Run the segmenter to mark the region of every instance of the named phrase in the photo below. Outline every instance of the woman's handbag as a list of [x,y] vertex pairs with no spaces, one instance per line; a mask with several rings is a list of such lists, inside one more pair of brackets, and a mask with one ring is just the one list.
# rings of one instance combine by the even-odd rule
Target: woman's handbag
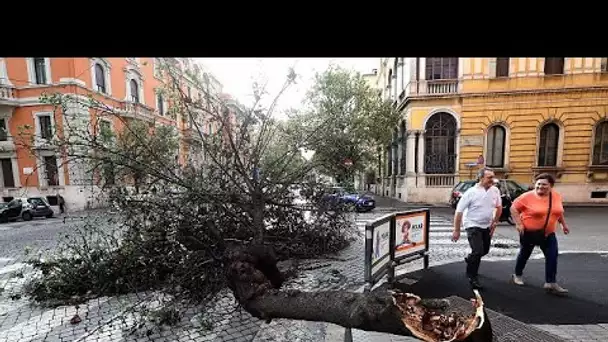
[[524,233],[522,237],[523,242],[534,245],[539,246],[543,244],[545,240],[545,234],[549,219],[551,214],[552,206],[552,192],[550,192],[549,199],[549,206],[547,216],[543,228],[539,230],[526,230],[524,227]]

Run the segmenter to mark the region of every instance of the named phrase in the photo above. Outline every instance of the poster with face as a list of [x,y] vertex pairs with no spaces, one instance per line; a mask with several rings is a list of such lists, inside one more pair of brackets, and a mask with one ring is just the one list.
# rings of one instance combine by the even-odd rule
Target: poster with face
[[425,250],[425,239],[426,212],[420,212],[409,214],[396,216],[395,242],[396,240],[395,249],[395,258],[396,258],[420,251]]
[[386,223],[374,228],[373,232],[372,243],[372,274],[374,274],[386,264],[390,259],[390,222],[386,222]]

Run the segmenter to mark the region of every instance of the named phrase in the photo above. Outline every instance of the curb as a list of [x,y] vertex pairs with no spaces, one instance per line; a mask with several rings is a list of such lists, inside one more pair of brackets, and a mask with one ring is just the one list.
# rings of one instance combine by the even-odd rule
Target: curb
[[604,207],[608,207],[608,203],[564,203],[564,207],[567,208],[593,208]]

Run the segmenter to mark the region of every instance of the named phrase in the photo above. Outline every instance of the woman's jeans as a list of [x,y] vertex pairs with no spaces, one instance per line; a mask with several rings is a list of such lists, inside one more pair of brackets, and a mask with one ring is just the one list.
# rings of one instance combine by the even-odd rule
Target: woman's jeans
[[534,238],[534,236],[528,232],[524,232],[524,234],[520,235],[520,250],[516,260],[515,275],[521,277],[526,264],[535,246],[539,246],[545,257],[545,279],[546,283],[555,283],[556,281],[558,250],[558,243],[554,232],[543,239]]

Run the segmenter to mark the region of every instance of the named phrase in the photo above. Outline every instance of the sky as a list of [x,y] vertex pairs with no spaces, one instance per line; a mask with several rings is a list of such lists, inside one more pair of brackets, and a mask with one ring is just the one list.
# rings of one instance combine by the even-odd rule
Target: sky
[[276,96],[285,82],[289,67],[294,67],[297,75],[296,84],[290,87],[280,98],[274,116],[281,117],[281,110],[300,107],[307,90],[311,87],[315,72],[320,72],[326,69],[332,63],[345,68],[365,73],[371,73],[372,69],[379,69],[380,58],[197,58],[197,60],[206,66],[218,79],[223,85],[224,92],[230,94],[244,104],[249,105],[253,104],[252,83],[256,80],[267,81],[267,92],[265,104],[273,100]]

